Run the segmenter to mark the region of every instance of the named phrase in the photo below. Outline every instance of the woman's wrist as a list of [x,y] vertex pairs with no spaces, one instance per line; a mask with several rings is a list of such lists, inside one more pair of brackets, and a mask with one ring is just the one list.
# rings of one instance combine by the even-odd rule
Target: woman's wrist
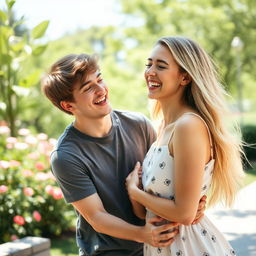
[[129,196],[134,200],[136,200],[136,195],[137,197],[138,192],[140,189],[135,185],[134,185],[130,187],[129,192]]

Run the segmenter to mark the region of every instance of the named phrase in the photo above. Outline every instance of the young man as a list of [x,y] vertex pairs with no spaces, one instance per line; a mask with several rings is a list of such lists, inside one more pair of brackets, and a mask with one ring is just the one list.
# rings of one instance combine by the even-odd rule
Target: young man
[[108,98],[108,89],[101,76],[96,57],[84,54],[76,55],[67,55],[55,63],[51,68],[49,73],[42,81],[42,87],[45,94],[53,104],[63,111],[74,116],[74,122],[68,126],[60,137],[56,148],[51,157],[52,170],[63,193],[66,201],[75,207],[78,217],[76,238],[81,255],[101,255],[108,256],[143,255],[142,248],[142,243],[146,242],[154,246],[161,247],[168,246],[173,241],[173,237],[177,234],[177,230],[166,232],[178,224],[173,223],[160,226],[153,225],[162,220],[158,218],[153,218],[146,224],[134,215],[125,186],[125,180],[137,161],[142,162],[147,151],[155,139],[155,133],[150,123],[143,115],[129,112],[112,110]]

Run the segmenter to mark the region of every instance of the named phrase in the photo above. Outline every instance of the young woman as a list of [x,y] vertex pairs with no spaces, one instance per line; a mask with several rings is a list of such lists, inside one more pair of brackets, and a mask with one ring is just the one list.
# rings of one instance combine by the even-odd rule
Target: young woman
[[209,56],[198,44],[188,38],[180,37],[164,37],[159,40],[153,49],[146,66],[145,77],[148,88],[148,97],[157,101],[153,110],[153,116],[162,118],[157,140],[151,147],[143,163],[142,172],[142,183],[144,190],[141,189],[140,178],[141,172],[139,163],[137,163],[134,170],[127,178],[127,188],[135,212],[140,218],[145,217],[146,208],[146,219],[156,215],[168,221],[180,223],[179,232],[170,246],[166,248],[157,248],[144,244],[144,256],[162,255],[217,256],[235,255],[234,251],[224,237],[206,216],[201,219],[199,223],[193,225],[193,220],[195,216],[199,199],[204,195],[209,192],[208,200],[210,205],[220,200],[230,206],[240,185],[243,174],[241,159],[241,143],[238,136],[230,133],[227,127],[227,110],[224,98],[225,92],[218,80],[214,66]]

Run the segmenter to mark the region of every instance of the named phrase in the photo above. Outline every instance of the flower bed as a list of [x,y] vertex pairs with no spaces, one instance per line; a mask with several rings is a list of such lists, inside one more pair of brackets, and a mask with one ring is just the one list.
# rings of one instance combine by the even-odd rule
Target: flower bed
[[67,230],[71,225],[74,215],[74,211],[72,207],[65,204],[62,193],[55,180],[50,170],[49,161],[50,154],[57,140],[51,138],[49,139],[46,134],[41,133],[36,135],[32,134],[28,129],[20,129],[18,137],[9,137],[9,128],[3,124],[0,127],[0,243],[20,238],[28,235],[37,236],[44,236],[59,235],[63,230]]

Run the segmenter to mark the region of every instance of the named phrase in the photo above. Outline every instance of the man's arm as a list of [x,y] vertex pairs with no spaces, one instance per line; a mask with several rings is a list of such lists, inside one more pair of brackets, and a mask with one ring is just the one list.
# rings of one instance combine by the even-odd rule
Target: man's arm
[[161,233],[169,230],[176,226],[175,224],[166,224],[162,226],[155,226],[153,223],[159,221],[157,217],[152,219],[144,226],[138,226],[130,224],[117,217],[110,214],[105,210],[101,200],[97,193],[96,193],[78,201],[71,203],[80,213],[93,228],[96,232],[103,233],[115,237],[123,239],[132,240],[137,242],[141,242],[150,244],[157,247],[165,247],[171,244],[173,240],[173,237],[177,234],[177,230],[174,230],[173,232],[162,234]]

